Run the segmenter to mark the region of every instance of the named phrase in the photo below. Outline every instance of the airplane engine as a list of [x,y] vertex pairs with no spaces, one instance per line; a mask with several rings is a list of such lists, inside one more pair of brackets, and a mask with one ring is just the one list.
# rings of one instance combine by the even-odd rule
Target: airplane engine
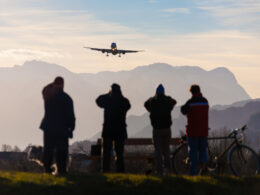
[[125,54],[124,50],[122,53],[123,54]]
[[105,50],[102,50],[102,53],[105,53]]

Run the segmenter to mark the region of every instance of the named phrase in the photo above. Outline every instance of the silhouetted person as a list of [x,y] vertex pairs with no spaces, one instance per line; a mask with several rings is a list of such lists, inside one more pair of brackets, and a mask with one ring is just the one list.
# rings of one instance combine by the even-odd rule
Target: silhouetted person
[[[176,104],[176,100],[172,99],[170,96],[166,96],[164,90],[164,88],[162,84],[161,84],[157,87],[155,96],[150,98],[146,101],[144,105],[150,114],[151,123],[153,128],[153,139],[155,150],[156,163],[157,169],[158,174],[168,174],[171,167],[170,158],[170,151],[169,146],[170,148],[171,130],[172,121],[171,116],[171,112]],[[163,163],[165,169],[163,173]]]
[[208,123],[208,113],[209,107],[207,99],[202,96],[199,85],[193,85],[189,88],[192,95],[191,99],[188,100],[185,105],[182,106],[181,109],[182,114],[187,115],[187,119],[186,134],[188,138],[189,152],[189,157],[191,161],[190,175],[198,175],[198,156],[199,154],[201,164],[204,169],[208,160],[207,149]]
[[55,151],[58,171],[58,174],[65,174],[66,172],[68,153],[68,141],[69,137],[72,138],[72,133],[75,127],[75,118],[74,113],[73,102],[69,95],[63,91],[64,85],[64,81],[62,77],[56,77],[53,83],[50,84],[45,87],[42,92],[44,100],[45,114],[40,127],[44,132],[44,158],[43,160],[46,173],[52,173],[51,166],[53,163],[53,156]]
[[103,172],[107,172],[110,171],[110,161],[112,149],[112,145],[114,141],[115,152],[117,156],[116,167],[117,172],[123,172],[125,171],[123,155],[124,151],[124,143],[127,138],[126,123],[126,114],[128,110],[129,110],[131,106],[128,99],[123,96],[119,84],[112,84],[110,92],[106,94],[99,96],[96,100],[97,105],[102,108],[104,108],[104,121],[102,134],[103,142]]

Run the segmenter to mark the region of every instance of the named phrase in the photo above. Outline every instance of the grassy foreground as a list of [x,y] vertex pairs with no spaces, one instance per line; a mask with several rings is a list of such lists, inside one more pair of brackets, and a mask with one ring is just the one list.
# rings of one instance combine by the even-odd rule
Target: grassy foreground
[[38,194],[36,195],[45,194],[72,194],[76,195],[81,194],[121,194],[119,195],[126,194],[132,195],[143,194],[141,195],[150,194],[176,194],[180,195],[183,194],[187,195],[191,194],[202,195],[216,195],[214,194],[229,195],[233,194],[240,195],[260,195],[260,176],[249,178],[240,178],[224,176],[214,177],[207,177],[197,176],[199,177],[182,176],[182,177],[173,175],[168,177],[160,178],[161,177],[127,174],[109,174],[101,175],[103,174],[89,175],[72,175],[65,177],[60,177],[44,174],[17,172],[0,172],[0,194]]

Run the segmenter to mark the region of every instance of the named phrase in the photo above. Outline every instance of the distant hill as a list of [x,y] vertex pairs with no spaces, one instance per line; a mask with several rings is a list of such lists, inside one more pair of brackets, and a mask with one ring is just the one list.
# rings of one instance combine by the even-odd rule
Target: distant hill
[[253,145],[258,147],[256,147],[257,152],[260,152],[260,111],[258,111],[258,113],[251,115],[250,119],[249,117],[248,125],[249,131],[247,131],[248,135],[248,137],[252,138],[254,139],[251,139]]
[[[231,129],[241,127],[247,123],[248,128],[246,131],[246,133],[251,142],[254,147],[259,148],[260,144],[260,103],[259,98],[255,100],[247,101],[242,107],[240,103],[233,104],[225,109],[218,110],[214,109],[210,109],[209,116],[209,126],[211,129],[210,131],[225,129]],[[140,116],[136,119],[139,121],[145,121],[142,126],[144,127],[134,134],[130,136],[134,137],[152,137],[152,128],[150,124],[150,120],[147,124],[147,118],[149,117],[148,112],[147,114]],[[172,133],[172,137],[176,137],[180,136],[180,131],[185,131],[186,120],[185,116],[180,115],[178,118],[173,118]],[[132,123],[136,123],[132,120],[131,123],[128,123],[130,127]],[[173,112],[178,112],[178,110],[174,110]]]
[[85,141],[77,141],[70,145],[69,148],[69,153],[77,153],[77,154],[81,153],[89,155],[91,151],[91,145],[94,144],[96,144],[87,140],[83,140]]
[[[87,139],[93,136],[102,129],[103,111],[95,105],[95,100],[99,94],[107,93],[112,83],[116,82],[120,84],[124,95],[130,100],[132,107],[129,113],[129,121],[134,120],[134,116],[130,117],[130,115],[141,115],[146,112],[143,106],[144,101],[155,93],[155,89],[160,82],[165,86],[166,93],[175,98],[179,104],[183,104],[190,95],[188,91],[189,86],[194,83],[200,84],[203,92],[210,101],[210,105],[214,105],[221,104],[226,105],[238,101],[246,100],[250,98],[244,89],[239,85],[234,76],[227,68],[219,68],[209,71],[204,70],[198,67],[182,66],[184,67],[174,67],[170,65],[161,63],[138,67],[132,70],[115,72],[102,72],[95,74],[85,73],[79,74],[73,73],[61,66],[44,62],[36,61],[30,61],[21,66],[16,66],[9,68],[0,68],[0,89],[1,93],[0,110],[1,121],[0,126],[1,132],[0,143],[14,145],[24,147],[30,143],[35,144],[42,144],[42,133],[38,128],[43,115],[43,103],[41,95],[41,91],[44,86],[52,81],[57,75],[65,77],[65,90],[74,100],[76,116],[76,128],[74,141]],[[130,135],[134,134],[141,125],[141,121],[135,123],[129,122],[128,128],[131,129]]]
[[258,99],[252,99],[254,100],[251,99],[240,101],[233,103],[229,105],[215,105],[210,108],[212,109],[219,110],[223,110],[228,108],[231,107],[242,107],[246,104],[252,101],[259,102],[260,102],[260,98],[256,98]]
[[131,113],[143,114],[145,110],[142,103],[150,96],[154,95],[156,88],[160,82],[165,86],[166,93],[175,98],[179,104],[183,104],[190,95],[188,90],[191,84],[195,83],[200,85],[203,93],[210,101],[211,106],[220,104],[221,105],[228,105],[238,101],[251,99],[246,92],[238,83],[233,74],[227,68],[217,68],[211,71],[207,71],[199,67],[187,66],[174,67],[170,65],[162,63],[158,63],[147,66],[141,66],[129,71],[109,72],[102,72],[95,74],[80,74],[81,78],[90,83],[97,89],[100,89],[100,92],[107,91],[107,87],[104,83],[111,84],[109,83],[117,82],[121,84],[125,96],[135,103],[131,109]]

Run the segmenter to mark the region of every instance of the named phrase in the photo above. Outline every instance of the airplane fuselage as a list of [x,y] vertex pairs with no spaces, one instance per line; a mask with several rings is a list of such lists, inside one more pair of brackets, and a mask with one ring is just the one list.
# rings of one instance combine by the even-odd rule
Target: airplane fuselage
[[117,52],[117,47],[116,43],[113,42],[111,45],[111,50],[113,55],[115,55],[119,52]]

